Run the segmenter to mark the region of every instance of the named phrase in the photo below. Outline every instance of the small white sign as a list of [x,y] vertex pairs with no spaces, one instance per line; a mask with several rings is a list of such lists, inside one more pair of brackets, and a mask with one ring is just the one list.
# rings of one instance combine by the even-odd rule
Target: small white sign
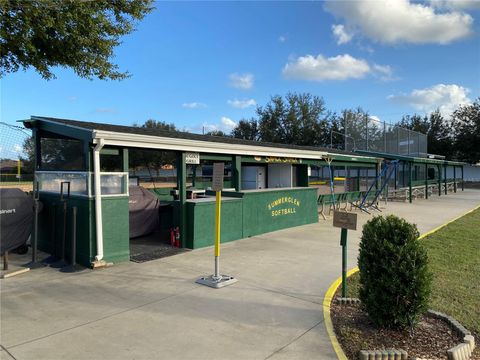
[[200,155],[199,153],[195,153],[187,152],[185,155],[185,163],[188,164],[200,164]]
[[213,166],[213,170],[212,189],[215,191],[220,191],[223,189],[224,175],[224,163],[214,163]]

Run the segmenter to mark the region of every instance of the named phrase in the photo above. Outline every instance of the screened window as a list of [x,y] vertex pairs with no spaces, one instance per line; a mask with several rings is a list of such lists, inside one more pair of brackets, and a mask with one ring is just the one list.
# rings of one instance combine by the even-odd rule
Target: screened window
[[85,156],[82,141],[73,139],[40,138],[41,156],[41,170],[54,170],[56,171],[61,170],[67,171],[70,170],[85,170]]

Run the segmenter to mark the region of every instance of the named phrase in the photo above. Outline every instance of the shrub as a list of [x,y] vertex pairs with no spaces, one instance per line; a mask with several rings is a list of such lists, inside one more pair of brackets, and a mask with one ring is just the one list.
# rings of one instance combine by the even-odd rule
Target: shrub
[[426,250],[418,239],[419,233],[415,225],[411,224],[400,218],[393,215],[375,217],[366,223],[363,228],[358,263],[360,274],[360,289],[359,296],[366,311],[373,322],[379,326],[400,329],[413,328],[419,320],[419,316],[427,310],[431,286],[431,275],[427,267],[428,260]]

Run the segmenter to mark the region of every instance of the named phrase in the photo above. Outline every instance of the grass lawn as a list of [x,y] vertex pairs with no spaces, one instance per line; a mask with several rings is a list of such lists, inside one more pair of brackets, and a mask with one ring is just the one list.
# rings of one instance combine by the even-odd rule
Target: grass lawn
[[[430,308],[447,314],[454,317],[468,329],[480,336],[480,209],[477,210],[459,219],[422,240],[427,249],[429,257],[429,265],[433,275],[432,293],[430,301]],[[359,276],[357,272],[348,279],[348,297],[358,297]]]

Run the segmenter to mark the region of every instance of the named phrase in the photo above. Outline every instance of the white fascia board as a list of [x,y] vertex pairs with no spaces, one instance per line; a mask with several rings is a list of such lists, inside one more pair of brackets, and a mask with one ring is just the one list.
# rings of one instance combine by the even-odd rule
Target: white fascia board
[[270,156],[294,158],[315,159],[320,159],[328,153],[321,151],[314,151],[295,149],[289,149],[270,147],[227,143],[165,137],[133,134],[96,130],[94,131],[93,142],[96,144],[99,138],[103,139],[105,145],[131,147],[151,149],[159,149],[177,151],[183,151],[205,153],[211,153],[237,155],[262,156]]

